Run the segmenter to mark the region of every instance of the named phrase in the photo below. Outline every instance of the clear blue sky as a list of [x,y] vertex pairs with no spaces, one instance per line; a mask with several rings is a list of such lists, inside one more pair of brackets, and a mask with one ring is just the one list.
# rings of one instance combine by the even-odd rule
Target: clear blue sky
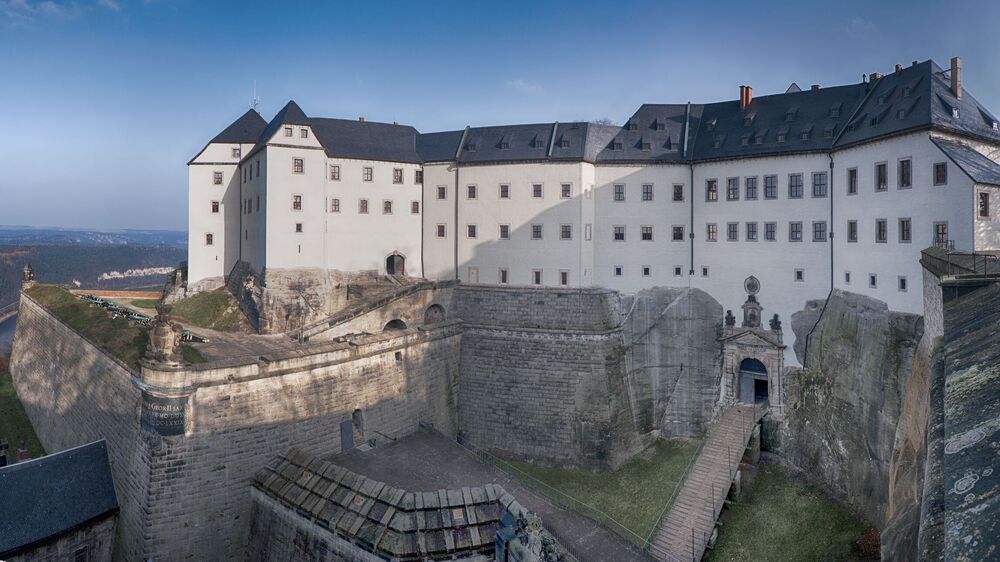
[[833,85],[860,81],[862,72],[891,71],[894,64],[932,58],[945,67],[951,55],[963,56],[965,85],[986,106],[1000,113],[1000,43],[996,31],[1000,2],[852,2],[623,2],[483,2],[381,1],[264,3],[181,0],[0,0],[0,223],[95,228],[186,228],[187,161],[215,134],[246,110],[251,84],[256,79],[262,115],[268,120],[288,99],[295,99],[308,115],[397,121],[430,131],[500,123],[609,118],[621,124],[642,102],[706,102],[737,98],[739,84],[752,84],[756,95],[783,91],[789,83]]

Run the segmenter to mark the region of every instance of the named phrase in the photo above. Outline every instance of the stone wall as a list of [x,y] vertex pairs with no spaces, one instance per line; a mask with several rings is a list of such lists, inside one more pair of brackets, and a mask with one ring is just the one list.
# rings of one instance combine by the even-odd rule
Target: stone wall
[[565,330],[577,333],[590,332],[603,332],[617,328],[620,323],[620,305],[618,292],[602,289],[567,289],[524,287],[511,288],[476,285],[460,285],[457,290],[456,305],[460,317],[468,324],[500,328],[504,327],[552,330]]
[[10,370],[17,393],[45,450],[60,451],[105,438],[117,496],[121,507],[116,548],[117,559],[141,560],[146,520],[146,504],[150,457],[139,428],[140,391],[134,383],[134,375],[125,365],[100,350],[48,312],[28,296],[22,293]]
[[[395,293],[373,300],[362,300],[360,304],[351,307],[314,327],[309,328],[303,333],[311,341],[326,341],[353,334],[374,333],[382,332],[390,321],[401,320],[407,327],[428,326],[446,320],[452,319],[455,315],[453,299],[454,292],[452,283],[423,283],[402,288]],[[437,309],[428,312],[433,305]]]
[[[921,422],[918,403],[922,400],[917,382],[923,375],[913,376],[914,371],[923,372],[927,367],[920,350],[923,327],[923,317],[889,311],[885,304],[869,297],[835,290],[823,311],[822,301],[810,301],[806,309],[793,315],[791,324],[796,334],[796,353],[805,366],[801,372],[786,377],[785,418],[765,422],[765,446],[825,485],[832,493],[879,527],[885,525],[888,501],[892,460],[911,459],[921,447],[918,435]],[[900,468],[898,476],[905,479],[909,469]]]
[[5,562],[51,562],[74,561],[78,553],[84,552],[86,562],[110,562],[112,558],[112,552],[114,544],[116,518],[113,513],[105,517],[82,526],[54,540],[34,548],[27,552],[6,558]]

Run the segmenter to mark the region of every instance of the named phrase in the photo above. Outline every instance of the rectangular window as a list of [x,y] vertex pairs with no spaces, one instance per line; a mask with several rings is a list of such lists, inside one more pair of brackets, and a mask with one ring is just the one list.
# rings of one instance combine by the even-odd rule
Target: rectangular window
[[239,148],[232,148],[231,153],[232,158],[239,159],[241,156],[241,149]]
[[651,276],[651,267],[649,266],[642,266],[641,270],[642,274],[643,277],[647,277]]
[[340,200],[337,198],[333,198],[335,199],[331,199],[331,203],[330,208],[331,212],[335,213],[339,213],[340,211]]
[[285,126],[283,130],[284,130],[284,136],[287,137],[292,137],[293,135],[292,127],[288,126]]
[[214,213],[219,213],[220,208],[220,204],[219,201],[212,201],[211,204],[211,212]]
[[585,226],[585,240],[588,241],[592,240],[592,224],[590,223],[586,223]]
[[613,241],[625,241],[625,226],[613,226]]
[[473,239],[477,238],[477,224],[467,224],[467,238]]
[[214,245],[214,234],[208,233],[206,233],[205,238],[205,244],[209,246]]
[[569,285],[569,272],[565,270],[560,270],[559,274],[560,280],[560,285],[565,286]]
[[943,162],[934,164],[934,185],[936,186],[947,185],[947,163]]
[[403,184],[403,170],[399,168],[393,168],[393,184]]
[[912,161],[909,159],[903,159],[898,161],[898,185],[899,189],[906,189],[912,187],[911,169],[912,171]]
[[642,184],[642,201],[653,201],[653,184]]
[[260,210],[260,197],[258,194],[256,197],[256,211],[259,212]]
[[340,173],[340,165],[330,165],[330,179],[334,181],[340,181],[341,178]]
[[614,201],[619,202],[625,202],[625,184],[615,184],[613,187],[613,195]]
[[876,219],[876,232],[875,243],[887,243],[887,219]]
[[934,225],[934,243],[936,244],[943,245],[948,244],[948,226],[947,222],[935,222]]
[[899,241],[902,243],[908,243],[912,242],[912,235],[911,218],[899,218]]
[[477,185],[467,185],[467,199],[474,200],[472,199],[477,199]]
[[789,240],[792,242],[802,242],[802,222],[789,222]]
[[875,191],[877,192],[886,191],[888,183],[887,174],[887,162],[875,163]]
[[369,210],[368,209],[368,200],[366,199],[360,199],[359,202],[359,214],[368,214]]
[[794,269],[794,276],[793,278],[795,282],[804,282],[804,270],[802,269]]
[[907,292],[908,288],[907,279],[905,276],[898,276],[898,290],[901,292]]
[[674,184],[673,189],[672,200],[675,202],[680,202],[684,201],[684,186],[681,184]]
[[543,184],[532,184],[532,194],[533,198],[543,198]]
[[414,177],[415,184],[423,184],[423,170],[415,170]]
[[570,198],[572,195],[572,185],[568,183],[561,184],[561,189],[560,194],[561,198]]
[[872,288],[877,288],[877,274],[871,273],[869,275],[869,287]]
[[735,200],[739,200],[740,196],[739,183],[739,178],[727,178],[727,200],[733,201]]
[[758,241],[758,224],[755,222],[746,222],[746,241]]
[[701,269],[702,277],[708,277],[709,275],[709,267],[707,266],[702,266]]
[[363,181],[369,182],[373,181],[373,168],[367,166],[363,168]]
[[560,240],[572,240],[572,224],[560,224]]
[[789,174],[789,198],[803,198],[803,178],[802,174]]
[[302,233],[303,231],[303,223],[296,223],[295,226],[295,232],[298,233]]
[[411,204],[411,214],[419,214],[420,210],[420,202],[418,201],[412,201]]
[[619,277],[623,275],[623,267],[619,265],[615,265],[613,269],[614,275]]
[[745,178],[745,198],[748,200],[756,200],[758,197],[758,178],[755,176]]
[[727,224],[727,241],[738,241],[738,222],[731,222]]
[[768,175],[764,177],[764,199],[777,199],[777,181],[778,177],[775,175]]
[[532,270],[532,283],[535,285],[542,285],[542,270],[538,269],[534,269],[536,270]]
[[436,227],[436,237],[439,238],[445,238],[446,236],[446,225],[444,224],[437,224]]
[[383,213],[384,215],[388,215],[393,213],[393,202],[390,200],[384,200],[383,203]]
[[510,240],[510,228],[509,224],[499,224],[499,240]]
[[718,184],[716,179],[710,179],[706,181],[706,201],[713,202],[718,200]]
[[844,281],[847,285],[851,284],[851,272],[849,271],[845,271],[844,274]]
[[543,235],[543,225],[539,224],[531,224],[531,238],[534,240],[538,240],[542,239]]
[[824,221],[813,221],[813,242],[823,242],[827,241],[827,223]]
[[302,195],[293,195],[292,198],[293,199],[292,204],[292,210],[297,211],[302,211]]
[[301,128],[300,131],[300,138],[308,138],[308,129],[304,128]]
[[682,266],[674,266],[673,271],[675,276],[679,277],[682,276]]
[[858,192],[858,172],[857,168],[851,168],[847,170],[847,195],[856,195]]
[[989,218],[990,214],[989,193],[987,192],[978,192],[978,216],[981,218]]
[[438,186],[437,189],[437,199],[440,200],[445,200],[447,197],[447,187],[445,186]]
[[[640,227],[640,241],[653,241],[653,227],[651,226],[645,225]],[[676,229],[681,228],[681,236],[683,239],[683,227],[678,227],[674,227],[675,230],[674,235],[677,235]]]
[[260,174],[260,160],[259,158],[255,161],[256,174],[259,178]]
[[293,158],[293,173],[300,174],[304,173],[304,163],[303,159],[299,158]]
[[813,183],[812,188],[812,196],[815,198],[820,198],[827,197],[828,185],[826,172],[816,172],[812,174]]
[[717,224],[713,223],[708,223],[706,226],[706,241],[713,242],[717,241]]
[[856,243],[858,240],[858,221],[854,220],[849,220],[847,223],[847,241],[850,243]]
[[498,272],[498,278],[499,284],[504,285],[508,284],[508,269],[504,268],[500,268]]
[[773,222],[764,222],[765,231],[764,236],[765,241],[776,241],[776,227],[777,223]]
[[499,199],[510,199],[510,184],[499,184]]
[[[672,241],[680,242],[684,240],[684,226],[678,225],[672,226]],[[652,228],[650,225],[650,241],[652,238]]]
[[213,184],[216,185],[222,185],[223,181],[223,172],[219,171],[215,171],[217,172],[213,172]]

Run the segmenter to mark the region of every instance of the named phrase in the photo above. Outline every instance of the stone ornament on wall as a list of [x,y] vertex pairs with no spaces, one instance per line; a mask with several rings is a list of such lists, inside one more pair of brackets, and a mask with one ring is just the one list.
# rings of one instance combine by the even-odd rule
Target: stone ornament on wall
[[145,358],[154,363],[169,365],[179,365],[183,362],[179,352],[182,332],[182,328],[177,324],[171,321],[170,317],[171,305],[159,304],[156,306],[157,314],[149,331],[149,343],[147,347]]

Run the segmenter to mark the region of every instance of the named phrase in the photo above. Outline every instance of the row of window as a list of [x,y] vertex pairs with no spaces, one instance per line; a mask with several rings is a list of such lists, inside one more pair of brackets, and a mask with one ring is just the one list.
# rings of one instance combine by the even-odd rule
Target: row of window
[[[329,200],[329,212],[334,213],[341,213],[341,202],[339,198],[333,198]],[[358,199],[358,214],[369,214],[369,199]],[[382,214],[387,215],[393,214],[393,200],[382,200]],[[412,214],[420,214],[420,201],[411,201],[410,209]]]
[[[329,179],[333,181],[341,181],[341,171],[339,165],[329,165]],[[392,184],[404,184],[404,170],[401,168],[393,168]],[[367,166],[362,168],[362,180],[366,182],[370,182],[374,181],[374,174],[373,167]],[[414,170],[414,183],[419,185],[423,183],[423,170]]]
[[[906,276],[897,276],[897,290],[900,292],[908,292],[908,281]],[[868,273],[868,287],[874,289],[878,288],[878,273]],[[850,271],[844,271],[844,282],[847,286],[852,284],[852,275]]]

